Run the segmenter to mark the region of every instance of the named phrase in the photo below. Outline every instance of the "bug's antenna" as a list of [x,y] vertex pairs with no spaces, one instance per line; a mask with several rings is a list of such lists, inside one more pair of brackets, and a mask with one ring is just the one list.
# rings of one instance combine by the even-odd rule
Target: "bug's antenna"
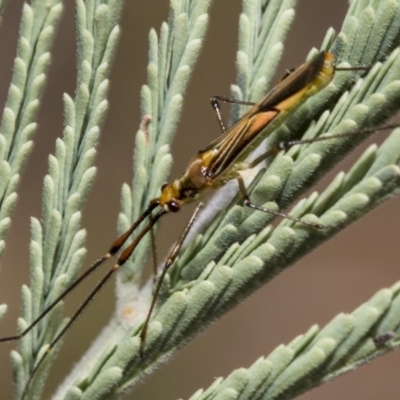
[[97,260],[67,288],[23,331],[16,335],[0,338],[0,342],[6,342],[20,340],[47,315],[50,311],[76,287],[109,258],[115,255],[138,226],[142,223],[144,219],[148,217],[157,205],[152,203],[132,225],[130,228],[113,242],[108,252]]
[[[168,212],[164,209],[161,209],[155,216],[151,218],[147,225],[140,232],[130,245],[124,250],[116,262],[97,284],[81,304],[67,323],[56,336],[52,341],[42,356],[34,367],[30,374],[22,395],[22,400],[26,397],[27,391],[34,376],[50,352],[65,333],[81,314],[94,297],[109,280],[112,276],[129,258],[142,239],[152,228],[161,217],[163,215]],[[115,250],[114,254],[123,244],[134,230],[151,212],[158,204],[152,202],[146,210],[132,226],[129,230],[119,237],[113,244],[111,248]],[[75,287],[77,282],[81,277],[65,291],[67,294],[72,290],[71,287]],[[50,307],[54,307],[54,303],[44,312],[48,313]]]

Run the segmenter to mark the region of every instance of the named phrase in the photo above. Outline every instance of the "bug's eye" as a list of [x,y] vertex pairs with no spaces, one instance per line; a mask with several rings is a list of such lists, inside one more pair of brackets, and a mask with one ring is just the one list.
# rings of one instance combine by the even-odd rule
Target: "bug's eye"
[[168,208],[170,212],[178,212],[180,210],[180,206],[178,202],[174,200],[170,200],[172,201],[168,202]]
[[168,183],[164,183],[163,185],[162,183],[160,190],[161,188],[161,192],[163,192],[168,185]]

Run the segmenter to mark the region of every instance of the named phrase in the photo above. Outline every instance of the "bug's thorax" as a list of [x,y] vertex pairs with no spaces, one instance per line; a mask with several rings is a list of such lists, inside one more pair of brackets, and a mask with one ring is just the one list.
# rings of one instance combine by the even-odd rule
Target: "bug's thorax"
[[185,172],[182,176],[174,181],[170,184],[163,185],[161,189],[161,194],[159,198],[155,200],[159,205],[169,211],[175,212],[183,205],[193,201],[198,198],[200,193],[212,186],[213,181],[209,176],[209,171],[208,164],[212,157],[211,151],[199,154],[198,154],[191,159]]

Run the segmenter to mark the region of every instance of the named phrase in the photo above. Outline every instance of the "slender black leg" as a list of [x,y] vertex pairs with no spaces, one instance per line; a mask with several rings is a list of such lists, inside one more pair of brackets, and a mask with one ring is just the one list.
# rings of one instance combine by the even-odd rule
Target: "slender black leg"
[[144,323],[140,333],[141,342],[140,349],[140,354],[143,359],[144,353],[146,337],[149,324],[151,317],[157,301],[163,282],[170,266],[172,265],[179,254],[183,244],[194,223],[197,218],[200,211],[203,206],[203,203],[199,203],[192,215],[189,221],[180,237],[170,252],[163,267],[161,274],[158,280],[156,288],[154,292],[150,307],[148,312]]
[[362,134],[369,134],[374,133],[378,131],[390,129],[394,129],[399,127],[399,123],[395,124],[389,124],[378,128],[368,129],[353,132],[341,133],[333,134],[310,139],[305,139],[293,140],[279,143],[276,147],[280,150],[288,151],[292,147],[296,145],[309,144],[314,142],[327,141],[325,140],[337,139],[354,136]]
[[331,227],[319,224],[312,223],[299,218],[294,217],[289,215],[266,208],[252,203],[247,193],[244,183],[243,178],[239,175],[237,178],[239,186],[239,190],[243,198],[244,204],[246,206],[253,209],[268,213],[272,215],[288,219],[305,225],[313,228],[318,229],[330,228]]
[[210,100],[211,106],[216,115],[218,123],[222,132],[226,132],[226,128],[223,122],[222,117],[221,108],[219,102],[220,101],[224,102],[251,106],[255,105],[255,103],[251,102],[243,101],[226,97],[224,96],[218,95],[214,95]]

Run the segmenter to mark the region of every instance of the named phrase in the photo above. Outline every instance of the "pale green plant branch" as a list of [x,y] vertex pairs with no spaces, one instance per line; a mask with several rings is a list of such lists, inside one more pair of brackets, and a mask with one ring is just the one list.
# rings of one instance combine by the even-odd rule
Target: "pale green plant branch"
[[[50,52],[62,11],[62,5],[60,0],[52,0],[44,2],[36,1],[31,4],[25,3],[23,7],[16,57],[14,63],[13,73],[6,103],[0,123],[0,166],[1,170],[0,187],[0,257],[5,247],[5,237],[11,224],[11,216],[17,200],[17,190],[19,179],[33,147],[33,138],[36,132],[37,124],[36,119],[41,103],[41,99],[47,77],[47,71],[51,62]],[[0,12],[5,4],[4,0],[0,4]]]
[[[263,399],[275,400],[292,399],[303,393],[358,367],[374,358],[385,354],[399,347],[400,341],[392,338],[392,334],[400,334],[400,284],[398,283],[391,288],[379,290],[369,301],[359,307],[352,314],[339,314],[322,329],[315,325],[302,335],[297,337],[287,345],[281,345],[271,352],[269,356],[260,358],[248,368],[241,368],[234,371],[226,378],[217,378],[209,388],[197,391],[189,400],[212,400],[220,399],[245,400],[250,399],[254,400]],[[389,333],[387,340],[381,343],[375,343],[374,339]]]
[[[315,193],[295,205],[291,212],[296,216],[323,223],[330,228],[318,231],[284,219],[275,229],[268,225],[272,219],[269,215],[244,209],[237,197],[216,216],[207,231],[196,236],[181,255],[165,282],[159,309],[149,327],[144,360],[139,355],[140,340],[137,336],[151,299],[151,281],[140,290],[139,281],[149,247],[149,239],[142,244],[117,280],[118,302],[116,313],[93,345],[60,387],[54,397],[72,399],[115,398],[127,391],[155,367],[229,309],[306,253],[398,191],[400,183],[400,133],[396,130],[380,148],[370,147],[347,174],[340,173],[320,196]],[[122,1],[77,0],[78,18],[78,79],[75,101],[65,94],[65,123],[64,138],[57,141],[55,155],[49,158],[49,173],[45,179],[42,223],[32,219],[31,265],[31,290],[23,288],[23,316],[18,325],[22,329],[75,278],[85,252],[83,247],[85,234],[80,227],[80,212],[95,174],[93,163],[100,126],[106,111],[107,76],[118,36],[117,20]],[[326,133],[356,132],[378,126],[400,106],[400,61],[399,50],[400,8],[398,0],[371,1],[353,1],[340,35],[329,29],[321,47],[333,51],[338,62],[344,61],[354,66],[371,65],[378,61],[388,61],[377,65],[362,79],[355,73],[337,72],[334,81],[324,90],[301,106],[270,139],[272,143],[283,138],[316,137]],[[176,129],[188,80],[200,50],[207,25],[210,0],[172,0],[168,23],[163,23],[159,37],[154,30],[150,32],[148,82],[141,90],[142,123],[137,135],[134,161],[135,177],[132,189],[126,184],[122,190],[122,209],[119,219],[119,231],[125,231],[158,192],[160,185],[167,180],[172,160],[169,150],[169,144]],[[352,338],[360,350],[343,346],[340,336],[350,325],[333,321],[328,332],[313,328],[307,335],[267,358],[281,365],[280,372],[269,375],[270,385],[267,389],[273,398],[289,398],[397,345],[397,341],[389,342],[384,349],[364,346],[367,334]],[[233,97],[256,101],[264,94],[283,49],[282,44],[293,16],[294,1],[245,0],[240,22],[237,84],[232,86]],[[260,171],[248,189],[253,202],[276,210],[287,206],[370,132],[349,138],[331,139],[295,147],[269,161],[268,167]],[[17,390],[20,394],[32,366],[60,328],[61,306],[55,308],[41,325],[21,342],[19,353],[13,352]],[[399,323],[390,299],[397,297],[397,286],[389,295],[387,290],[376,302],[386,302],[379,315],[391,315],[386,325],[378,325],[377,319],[369,319],[369,335],[385,333],[385,329],[397,331]],[[218,388],[222,381],[215,382],[216,398],[230,398],[248,376],[240,369]],[[48,357],[30,388],[30,398],[39,398],[52,357]],[[324,375],[309,374],[317,365],[327,365]],[[235,120],[245,108],[234,106],[232,115]],[[241,392],[242,398],[251,398],[251,386]],[[327,353],[336,357],[335,365],[325,362]],[[358,330],[360,320],[355,320],[352,333]],[[355,315],[339,317],[350,321]]]
[[[64,392],[73,381],[72,376],[80,377],[75,383],[79,388],[70,388],[68,393],[76,395],[80,389],[84,390],[82,394],[83,398],[90,398],[90,396],[99,395],[98,388],[98,384],[102,385],[103,391],[106,386],[101,383],[104,380],[102,375],[98,376],[99,372],[95,366],[92,367],[96,374],[86,378],[87,372],[82,374],[83,368],[87,369],[88,363],[93,363],[94,355],[98,355],[103,348],[107,347],[111,350],[104,354],[98,364],[101,365],[103,360],[109,360],[103,370],[107,376],[107,366],[109,366],[111,375],[117,379],[121,380],[122,376],[114,375],[117,371],[115,367],[121,368],[118,374],[122,373],[122,368],[124,368],[124,380],[118,389],[110,388],[112,390],[117,390],[121,392],[131,385],[137,378],[130,378],[135,370],[130,367],[129,361],[137,351],[136,343],[132,349],[131,340],[127,341],[121,345],[121,339],[126,335],[124,325],[117,327],[125,321],[114,320],[104,331],[96,341],[92,348],[77,367],[71,375],[61,387],[56,395],[56,398],[62,398]],[[148,68],[149,74],[149,81],[153,86],[153,91],[158,88],[161,93],[161,95],[151,97],[146,85],[142,90],[142,95],[145,104],[153,104],[152,106],[148,105],[146,107],[142,106],[143,110],[143,116],[150,115],[151,121],[147,128],[148,132],[146,132],[146,126],[142,127],[137,136],[139,145],[136,150],[135,157],[135,163],[136,167],[135,171],[136,177],[135,184],[138,185],[138,179],[137,175],[139,175],[139,179],[146,179],[145,174],[147,174],[146,167],[146,159],[147,149],[151,146],[148,144],[152,139],[152,134],[157,126],[157,121],[154,117],[154,110],[151,114],[149,110],[157,109],[151,101],[153,101],[156,105],[158,101],[163,104],[168,104],[168,97],[172,99],[176,96],[173,90],[177,91],[178,85],[174,82],[179,78],[169,78],[172,88],[167,91],[165,95],[167,100],[153,100],[162,97],[163,91],[166,86],[165,83],[159,84],[160,79],[165,79],[169,70],[186,71],[188,65],[179,66],[177,62],[173,63],[178,57],[171,57],[171,67],[166,64],[164,52],[167,50],[168,38],[165,33],[170,31],[165,24],[162,27],[158,53],[155,48],[156,40],[155,32],[153,30],[150,35],[150,64]],[[124,282],[123,279],[118,288],[120,299],[125,300],[125,303],[120,300],[122,307],[130,305],[126,303],[126,299],[132,298],[136,292],[132,285],[127,286],[127,289],[124,288]],[[293,15],[293,10],[290,9],[293,2],[287,2],[277,8],[278,2],[274,2],[273,12],[279,15],[284,14],[287,10],[288,20],[292,19]],[[130,210],[131,204],[141,204],[140,201],[130,201],[131,193],[125,185],[123,192],[123,204],[126,203],[126,209]],[[155,195],[153,194],[148,195],[145,189],[148,185],[147,180],[144,180],[143,189],[139,185],[136,190],[131,191],[140,198],[140,193],[147,194],[144,204]],[[193,20],[193,16],[188,18],[181,15],[174,15],[170,17],[170,24],[172,24],[172,29],[175,25],[175,21],[184,20],[188,26]],[[195,36],[196,30],[190,34],[195,38],[190,41],[190,35],[188,44],[190,50],[193,46],[193,40],[196,45],[195,47],[196,51],[194,55],[197,56],[198,38],[199,34]],[[206,21],[203,15],[197,7],[197,12],[194,13],[197,17],[199,21],[195,20],[191,25],[195,26]],[[156,156],[155,165],[165,174],[165,166],[162,162],[163,156]],[[270,46],[282,49],[282,45],[276,37],[280,35],[275,35],[275,37],[269,40]],[[172,117],[177,118],[170,111],[169,107],[167,107],[161,112],[157,110],[156,115],[164,113],[170,119]],[[164,176],[155,184],[151,183],[150,187],[157,191],[166,178]],[[141,268],[140,262],[141,256],[135,252],[135,260]],[[126,217],[126,224],[123,229],[128,229],[131,220]],[[158,70],[156,67],[157,62],[166,69],[166,73],[162,69]],[[284,38],[287,28],[282,30],[280,41]],[[167,147],[162,154],[169,156]],[[174,12],[178,11],[177,3],[174,4]],[[157,70],[159,79],[155,79],[156,74]],[[159,125],[163,127],[166,122],[168,127],[167,121]],[[123,364],[120,360],[121,355],[123,355]],[[187,62],[185,57],[183,52],[182,58]],[[186,37],[181,32],[179,36]],[[200,2],[194,3],[199,7]],[[202,31],[200,37],[203,37],[204,33]],[[182,51],[179,46],[177,52]],[[123,295],[128,291],[128,295]],[[140,208],[137,213],[142,211]],[[164,136],[160,132],[161,137]],[[108,342],[108,346],[104,345]],[[172,104],[172,100],[169,102]],[[147,304],[144,306],[147,308]]]
[[[103,332],[73,374],[76,382],[70,377],[55,398],[63,398],[63,393],[69,389],[67,396],[83,398],[115,396],[124,392],[210,323],[303,255],[399,189],[398,145],[386,145],[395,152],[388,157],[385,151],[369,152],[348,175],[339,175],[328,189],[320,196],[314,194],[297,204],[292,211],[294,215],[318,222],[317,215],[322,223],[334,227],[320,231],[314,230],[288,220],[282,221],[276,229],[270,228],[271,215],[244,210],[238,198],[215,218],[208,231],[194,239],[175,264],[166,282],[160,309],[149,326],[144,359],[139,356],[140,339],[124,331],[123,326],[135,325],[131,332],[135,336],[140,330],[142,318],[146,314],[151,296],[151,284],[146,285],[138,295],[138,283],[125,286],[124,278],[119,280],[120,303],[115,317]],[[398,2],[392,1],[353,4],[342,30],[337,39],[332,29],[323,41],[324,48],[332,48],[339,61],[346,61],[352,65],[370,65],[379,59],[390,58],[382,65],[376,65],[362,81],[353,73],[337,73],[334,82],[318,95],[302,106],[271,139],[279,138],[300,137],[309,128],[304,137],[316,137],[326,132],[352,132],[376,126],[399,107],[400,58],[397,50],[388,55],[398,42],[399,32]],[[361,134],[354,137],[323,141],[297,147],[275,157],[266,170],[260,172],[249,188],[253,202],[275,209],[286,206],[319,177],[317,171],[325,171],[366,135]],[[259,69],[267,61],[253,49],[260,43],[269,43],[265,49],[280,54],[287,27],[281,27],[292,20],[291,2],[270,2],[265,10],[267,2],[245,1],[244,13],[240,17],[240,49],[238,53],[238,84],[231,89],[240,98],[249,99],[251,90],[269,81]],[[140,204],[136,216],[141,212],[155,192],[144,198],[149,177],[146,169],[149,152],[147,142],[152,136],[153,118],[146,130],[144,125],[137,135],[136,165],[136,180],[143,181],[131,192],[126,185],[123,190],[124,210],[130,209],[133,204]],[[153,90],[142,89],[144,115],[160,115],[160,110],[153,105],[161,97],[153,92],[161,87],[154,77],[159,60],[157,51],[150,51],[149,82],[153,82]],[[161,147],[158,156],[153,156],[161,171],[170,163],[168,149]],[[383,50],[364,38],[373,36],[380,29],[384,34],[379,36],[386,45]],[[260,22],[265,20],[277,21],[277,31],[267,31]],[[141,270],[143,266],[143,253],[139,252],[133,260]],[[124,318],[125,310],[134,310],[130,321]],[[339,104],[331,111],[323,111],[336,100]],[[99,354],[107,345],[107,349],[96,363],[94,353]],[[165,175],[151,186],[152,190],[165,180]],[[133,202],[132,192],[145,200]],[[124,230],[132,222],[126,210],[126,223]],[[388,141],[399,140],[396,132]],[[152,33],[149,41],[156,43],[156,36]],[[90,373],[83,369],[92,363]],[[300,375],[310,367],[303,365]],[[355,84],[355,88],[348,93],[344,92]],[[316,123],[310,125],[311,121],[320,118]],[[166,38],[159,43],[169,43]],[[166,164],[161,163],[166,156]]]
[[[319,215],[326,214],[320,222],[337,227],[323,232],[318,232],[285,219],[275,231],[266,225],[271,218],[261,213],[253,213],[235,205],[215,221],[209,233],[195,240],[174,267],[170,283],[170,293],[173,293],[163,305],[149,328],[146,352],[148,359],[152,358],[151,354],[161,354],[165,356],[202,330],[207,323],[217,318],[258,287],[320,243],[384,199],[398,190],[398,166],[394,167],[380,159],[380,163],[387,166],[377,171],[376,175],[352,188],[354,193],[347,187],[348,196],[337,192],[332,195],[343,200],[329,205],[330,196],[326,192],[319,201],[317,194],[299,204],[293,212],[297,216],[315,212]],[[316,179],[315,171],[327,170],[330,163],[336,162],[338,152],[342,157],[350,147],[349,140],[341,139],[315,143],[292,150],[275,158],[263,177],[259,176],[252,185],[251,198],[257,204],[273,207],[271,203],[264,204],[268,199],[283,198],[279,205],[285,206],[297,195]],[[331,114],[325,113],[316,125],[321,134],[339,124],[336,119],[339,113],[345,121],[335,129],[339,132],[359,131],[365,126],[372,127],[380,123],[399,103],[398,81],[400,77],[398,53],[396,50],[382,67],[375,67],[364,82],[359,82],[358,87],[341,101]],[[354,52],[355,62],[349,60],[352,65],[367,65],[383,55],[380,49],[371,52],[372,45],[365,41],[365,15],[375,14],[374,23],[369,25],[370,32],[375,32],[376,27],[398,18],[398,3],[386,2],[373,4],[374,8],[359,9],[361,24],[355,23],[356,17],[349,18],[337,42],[341,44],[342,52],[359,44],[365,51]],[[292,117],[294,125],[308,114],[314,119],[324,103],[328,104],[356,79],[355,75],[340,76],[338,71],[335,81],[323,92]],[[391,30],[384,39],[388,51],[398,42],[398,30]],[[330,30],[324,44],[332,43],[333,32]],[[297,137],[301,135],[298,129],[291,129],[290,133]],[[225,253],[224,260],[219,265],[214,262]],[[362,25],[363,31],[357,32],[357,25]],[[330,160],[328,154],[333,154],[334,161]],[[141,369],[140,363],[136,361],[136,368]],[[345,34],[348,30],[352,33],[351,37]],[[197,282],[187,282],[197,278]],[[383,108],[387,113],[382,116]],[[398,22],[389,24],[398,26]],[[257,236],[248,238],[250,234]]]
[[[32,239],[30,249],[31,279],[31,290],[26,286],[22,287],[23,312],[18,324],[20,332],[27,327],[46,307],[54,301],[77,276],[86,252],[84,246],[85,232],[81,227],[81,211],[95,176],[94,160],[101,126],[107,110],[108,76],[119,36],[118,20],[122,4],[121,0],[102,1],[98,0],[76,0],[78,53],[77,60],[78,73],[75,100],[65,93],[64,98],[65,125],[63,139],[56,139],[55,154],[49,157],[49,171],[44,179],[42,215],[41,222],[33,217],[31,223]],[[11,352],[15,379],[16,397],[20,398],[34,366],[65,323],[62,319],[62,305],[58,304],[50,313],[46,319],[27,335],[27,340],[20,341],[18,351]],[[59,343],[54,352],[50,353],[30,384],[27,399],[41,399],[41,394],[51,363],[57,353]],[[50,5],[48,1],[35,1],[43,9]],[[26,95],[23,104],[28,104],[30,94]],[[30,91],[34,93],[35,83],[30,84]],[[22,140],[16,136],[14,144]],[[26,109],[22,120],[26,119]]]
[[[175,128],[181,106],[182,95],[188,78],[187,73],[191,70],[196,59],[205,30],[207,20],[205,12],[209,6],[209,2],[175,2],[169,18],[169,25],[163,24],[159,41],[153,30],[150,34],[149,68],[149,85],[142,87],[142,116],[151,116],[151,121],[147,126],[143,124],[137,135],[135,155],[135,181],[131,192],[126,184],[123,189],[123,214],[119,217],[126,220],[120,231],[127,229],[137,215],[142,212],[149,199],[155,196],[161,184],[166,180],[171,161],[169,149],[166,145],[172,138],[171,134]],[[119,307],[117,316],[102,333],[82,361],[59,389],[55,398],[62,398],[68,389],[67,396],[80,396],[84,398],[99,397],[124,392],[138,379],[137,352],[137,339],[126,338],[127,321],[118,320],[118,316],[123,315],[125,307],[136,306],[135,297],[138,289],[126,283],[128,271],[118,282]],[[280,20],[284,18],[288,23],[293,17],[292,1],[282,3],[275,1],[267,10]],[[267,50],[282,51],[282,42],[287,32],[287,26],[272,37],[260,26],[260,30],[268,44]],[[147,168],[153,156],[157,181],[148,184],[151,174]],[[134,259],[135,265],[141,270],[144,264],[141,260],[145,256],[136,249]],[[171,52],[172,40],[177,35],[180,39],[173,51],[174,56],[166,55]],[[154,156],[151,152],[151,143],[159,143],[160,149]],[[193,30],[185,34],[186,26],[193,26]],[[186,50],[181,42],[183,37],[187,39]],[[88,367],[91,363],[94,372],[88,375]],[[146,301],[141,307],[145,313],[148,306]],[[136,215],[129,211],[135,205]],[[253,6],[253,18],[258,16]],[[181,10],[192,10],[186,15]],[[101,353],[101,359],[94,363]],[[102,354],[105,348],[109,350]]]

